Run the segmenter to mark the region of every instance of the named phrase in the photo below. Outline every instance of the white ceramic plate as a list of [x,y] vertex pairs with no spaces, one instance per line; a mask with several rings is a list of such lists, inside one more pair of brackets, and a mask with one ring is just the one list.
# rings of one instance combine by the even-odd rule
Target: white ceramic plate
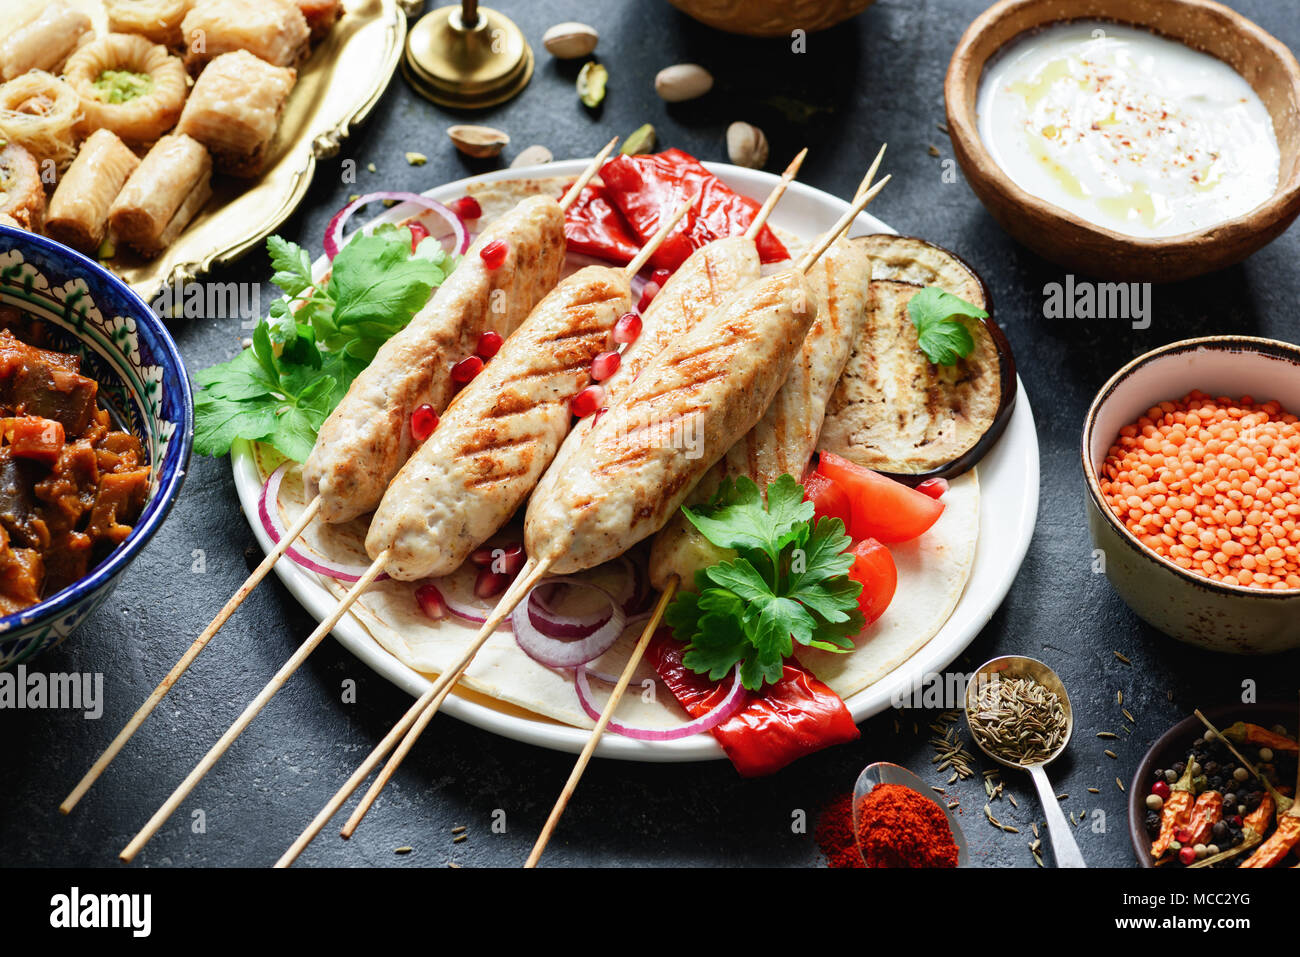
[[[1001,439],[980,465],[980,532],[972,573],[964,593],[946,624],[924,647],[886,677],[845,701],[856,723],[889,708],[895,693],[901,694],[928,673],[942,671],[970,644],[1006,596],[1025,556],[1036,523],[1039,481],[1039,456],[1033,414],[1021,383],[1016,408]],[[590,732],[539,717],[522,716],[516,709],[452,695],[445,700],[442,710],[485,730],[538,746],[575,753],[584,747]],[[844,213],[847,202],[798,182],[792,184],[770,219],[773,224],[807,238],[819,235]],[[667,742],[646,742],[605,734],[595,753],[599,756],[640,761],[693,761],[725,757],[713,736],[703,735]],[[416,697],[430,688],[430,681],[387,653],[351,615],[345,616],[332,633],[350,651],[383,676]],[[264,552],[273,545],[255,517],[262,481],[249,444],[240,442],[232,451],[233,474],[244,513]],[[314,618],[324,620],[337,601],[316,576],[287,560],[274,566],[281,580]],[[711,170],[739,193],[762,199],[779,180],[774,174],[709,162]],[[481,182],[538,176],[577,175],[589,161],[572,160],[535,168],[504,170],[474,179]],[[860,214],[851,235],[895,231],[870,215]],[[426,191],[429,196],[446,202],[464,194],[468,179]],[[397,221],[416,213],[411,207],[396,206],[378,219]]]

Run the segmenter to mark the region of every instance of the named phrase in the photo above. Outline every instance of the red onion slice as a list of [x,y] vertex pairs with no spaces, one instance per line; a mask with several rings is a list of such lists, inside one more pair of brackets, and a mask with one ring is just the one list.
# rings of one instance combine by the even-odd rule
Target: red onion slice
[[469,248],[470,238],[468,230],[459,216],[443,204],[419,194],[399,191],[378,191],[362,195],[337,212],[327,225],[324,241],[324,251],[329,259],[333,260],[343,245],[343,228],[356,210],[367,203],[379,200],[390,200],[417,205],[435,213],[449,225],[454,243],[451,250],[462,254]]
[[[520,602],[511,615],[516,640],[522,650],[536,661],[549,667],[574,667],[595,659],[609,649],[623,632],[626,626],[626,618],[620,605],[609,592],[599,586],[580,579],[561,577],[549,581],[597,591],[609,605],[608,618],[586,636],[573,640],[547,635],[534,624],[530,610],[531,599]],[[558,619],[562,623],[574,625],[578,619]]]
[[548,638],[571,640],[588,638],[610,621],[611,615],[607,610],[603,610],[592,616],[582,616],[566,615],[542,604],[538,597],[532,594],[523,604],[527,606],[527,614],[531,625]]
[[[278,545],[287,531],[280,518],[278,505],[280,488],[284,474],[292,463],[287,460],[271,473],[264,485],[258,504],[259,519],[264,529],[273,542]],[[368,570],[368,566],[344,565],[307,557],[291,546],[283,553],[301,567],[318,574],[345,582],[356,582]],[[381,573],[374,581],[388,579],[387,573]]]
[[[612,718],[606,728],[623,736],[638,740],[659,742],[679,739],[712,730],[733,715],[744,701],[745,691],[738,668],[735,668],[732,686],[726,697],[717,707],[684,725],[669,729],[639,728],[625,725]],[[584,664],[575,667],[575,687],[581,706],[593,721],[599,720],[602,711],[593,704],[588,676],[590,672]],[[598,675],[602,679],[608,679],[614,676]]]

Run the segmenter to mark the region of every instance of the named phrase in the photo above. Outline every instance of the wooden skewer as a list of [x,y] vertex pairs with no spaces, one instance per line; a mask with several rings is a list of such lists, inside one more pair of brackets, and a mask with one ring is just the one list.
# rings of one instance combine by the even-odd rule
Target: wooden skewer
[[[511,614],[518,603],[544,575],[552,563],[548,560],[534,562],[530,559],[512,585],[505,593],[472,642],[459,660],[434,682],[433,686],[409,709],[403,720],[413,716],[411,726],[340,832],[342,837],[349,838],[434,716],[452,688],[469,666],[478,652],[505,618]],[[340,792],[344,801],[348,795]]]
[[121,860],[129,862],[161,827],[216,762],[338,622],[357,599],[381,572],[388,556],[386,549],[378,555],[333,611],[309,636],[236,720],[120,854]]
[[831,229],[826,232],[813,248],[808,251],[795,267],[798,271],[806,272],[836,240],[844,232],[850,227],[860,212],[868,206],[893,177],[886,175],[883,179],[854,200],[852,204]]
[[176,682],[245,599],[269,572],[276,562],[317,515],[321,505],[320,497],[316,495],[307,506],[294,524],[250,575],[151,693],[59,807],[61,813],[68,814],[92,786]]
[[883,143],[861,183],[855,193],[855,199],[863,195],[871,186],[878,171],[887,148],[887,143]]
[[794,180],[808,153],[808,148],[804,147],[793,159],[782,174],[779,182],[770,193],[758,211],[754,220],[744,235],[746,239],[755,240],[772,212],[784,194],[790,182]]
[[592,161],[579,177],[571,186],[559,203],[562,210],[566,211],[577,198],[589,182],[595,176],[618,141],[617,135],[594,157]]
[[535,867],[578,784],[600,740],[621,700],[644,653],[679,585],[679,579],[675,574],[669,581],[629,658],[595,726],[541,832],[524,866],[529,869]]
[[[524,866],[529,869],[536,866],[598,744],[622,698],[623,694],[642,658],[645,650],[680,582],[678,576],[672,575],[648,623],[632,653],[600,717],[574,767],[545,825]],[[886,146],[882,146],[856,193],[854,209],[834,227],[829,237],[831,242],[844,230],[857,214],[884,185],[885,180],[867,196],[884,155]],[[804,272],[816,261],[815,257],[803,267]],[[831,244],[827,241],[822,247],[823,252]],[[801,162],[802,152],[795,162]]]

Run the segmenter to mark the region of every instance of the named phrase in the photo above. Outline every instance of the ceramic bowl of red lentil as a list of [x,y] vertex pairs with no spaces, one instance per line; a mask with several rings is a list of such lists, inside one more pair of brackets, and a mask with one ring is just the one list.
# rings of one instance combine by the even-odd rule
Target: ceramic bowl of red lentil
[[1275,340],[1236,336],[1219,336],[1174,342],[1133,360],[1103,386],[1087,414],[1081,450],[1090,530],[1098,561],[1112,585],[1139,617],[1163,632],[1204,649],[1241,654],[1272,654],[1300,647],[1300,419],[1300,347]]

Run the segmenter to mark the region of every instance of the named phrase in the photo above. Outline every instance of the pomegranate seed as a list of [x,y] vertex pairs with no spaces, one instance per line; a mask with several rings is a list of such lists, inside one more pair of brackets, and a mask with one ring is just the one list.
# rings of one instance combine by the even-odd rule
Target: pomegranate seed
[[611,377],[619,368],[621,361],[620,353],[612,351],[599,353],[593,360],[591,368],[591,378],[596,381],[603,381]]
[[626,344],[634,342],[642,332],[642,319],[638,314],[630,312],[624,314],[616,321],[613,331],[613,338],[615,343]]
[[508,575],[513,579],[522,568],[526,561],[526,555],[522,542],[494,549],[491,567],[493,571]]
[[503,344],[503,337],[495,331],[489,330],[482,333],[479,337],[475,353],[486,360],[495,356]]
[[415,598],[421,610],[425,616],[433,620],[439,620],[446,616],[447,610],[445,602],[439,590],[433,584],[425,584],[418,587],[415,592]]
[[430,436],[438,424],[439,419],[431,404],[422,404],[412,412],[410,425],[413,439],[417,442],[422,442]]
[[470,560],[476,565],[480,567],[487,567],[492,561],[495,549],[490,546],[483,546],[473,551],[470,556]]
[[430,235],[429,231],[420,221],[412,220],[406,224],[410,230],[412,238],[411,243],[412,251],[415,251],[421,241]]
[[934,499],[939,500],[948,490],[949,484],[945,478],[933,478],[924,481],[916,486],[916,490]]
[[482,217],[482,211],[478,202],[472,196],[466,196],[458,199],[449,204],[450,208],[459,216],[463,219],[473,220]]
[[1170,797],[1171,789],[1167,781],[1157,781],[1152,785],[1151,793],[1159,796],[1162,800],[1166,800]]
[[652,274],[651,281],[657,284],[661,288],[671,276],[671,271],[665,268],[661,268],[655,270]]
[[1193,847],[1185,846],[1179,850],[1179,860],[1184,866],[1189,866],[1197,861],[1197,853]]
[[659,292],[661,287],[657,282],[651,281],[646,284],[644,288],[640,299],[637,308],[639,312],[644,312]]
[[585,418],[598,410],[604,401],[604,389],[599,386],[589,386],[579,392],[571,401],[571,412],[579,418]]
[[508,251],[508,244],[503,240],[494,240],[483,246],[480,252],[480,257],[489,270],[494,270],[500,267],[505,261]]
[[484,365],[483,359],[477,355],[473,355],[461,360],[452,367],[451,376],[454,382],[464,384],[473,380],[482,369]]
[[491,568],[482,568],[477,575],[474,587],[474,594],[481,599],[488,599],[497,596],[506,589],[512,580],[511,576],[493,571]]

